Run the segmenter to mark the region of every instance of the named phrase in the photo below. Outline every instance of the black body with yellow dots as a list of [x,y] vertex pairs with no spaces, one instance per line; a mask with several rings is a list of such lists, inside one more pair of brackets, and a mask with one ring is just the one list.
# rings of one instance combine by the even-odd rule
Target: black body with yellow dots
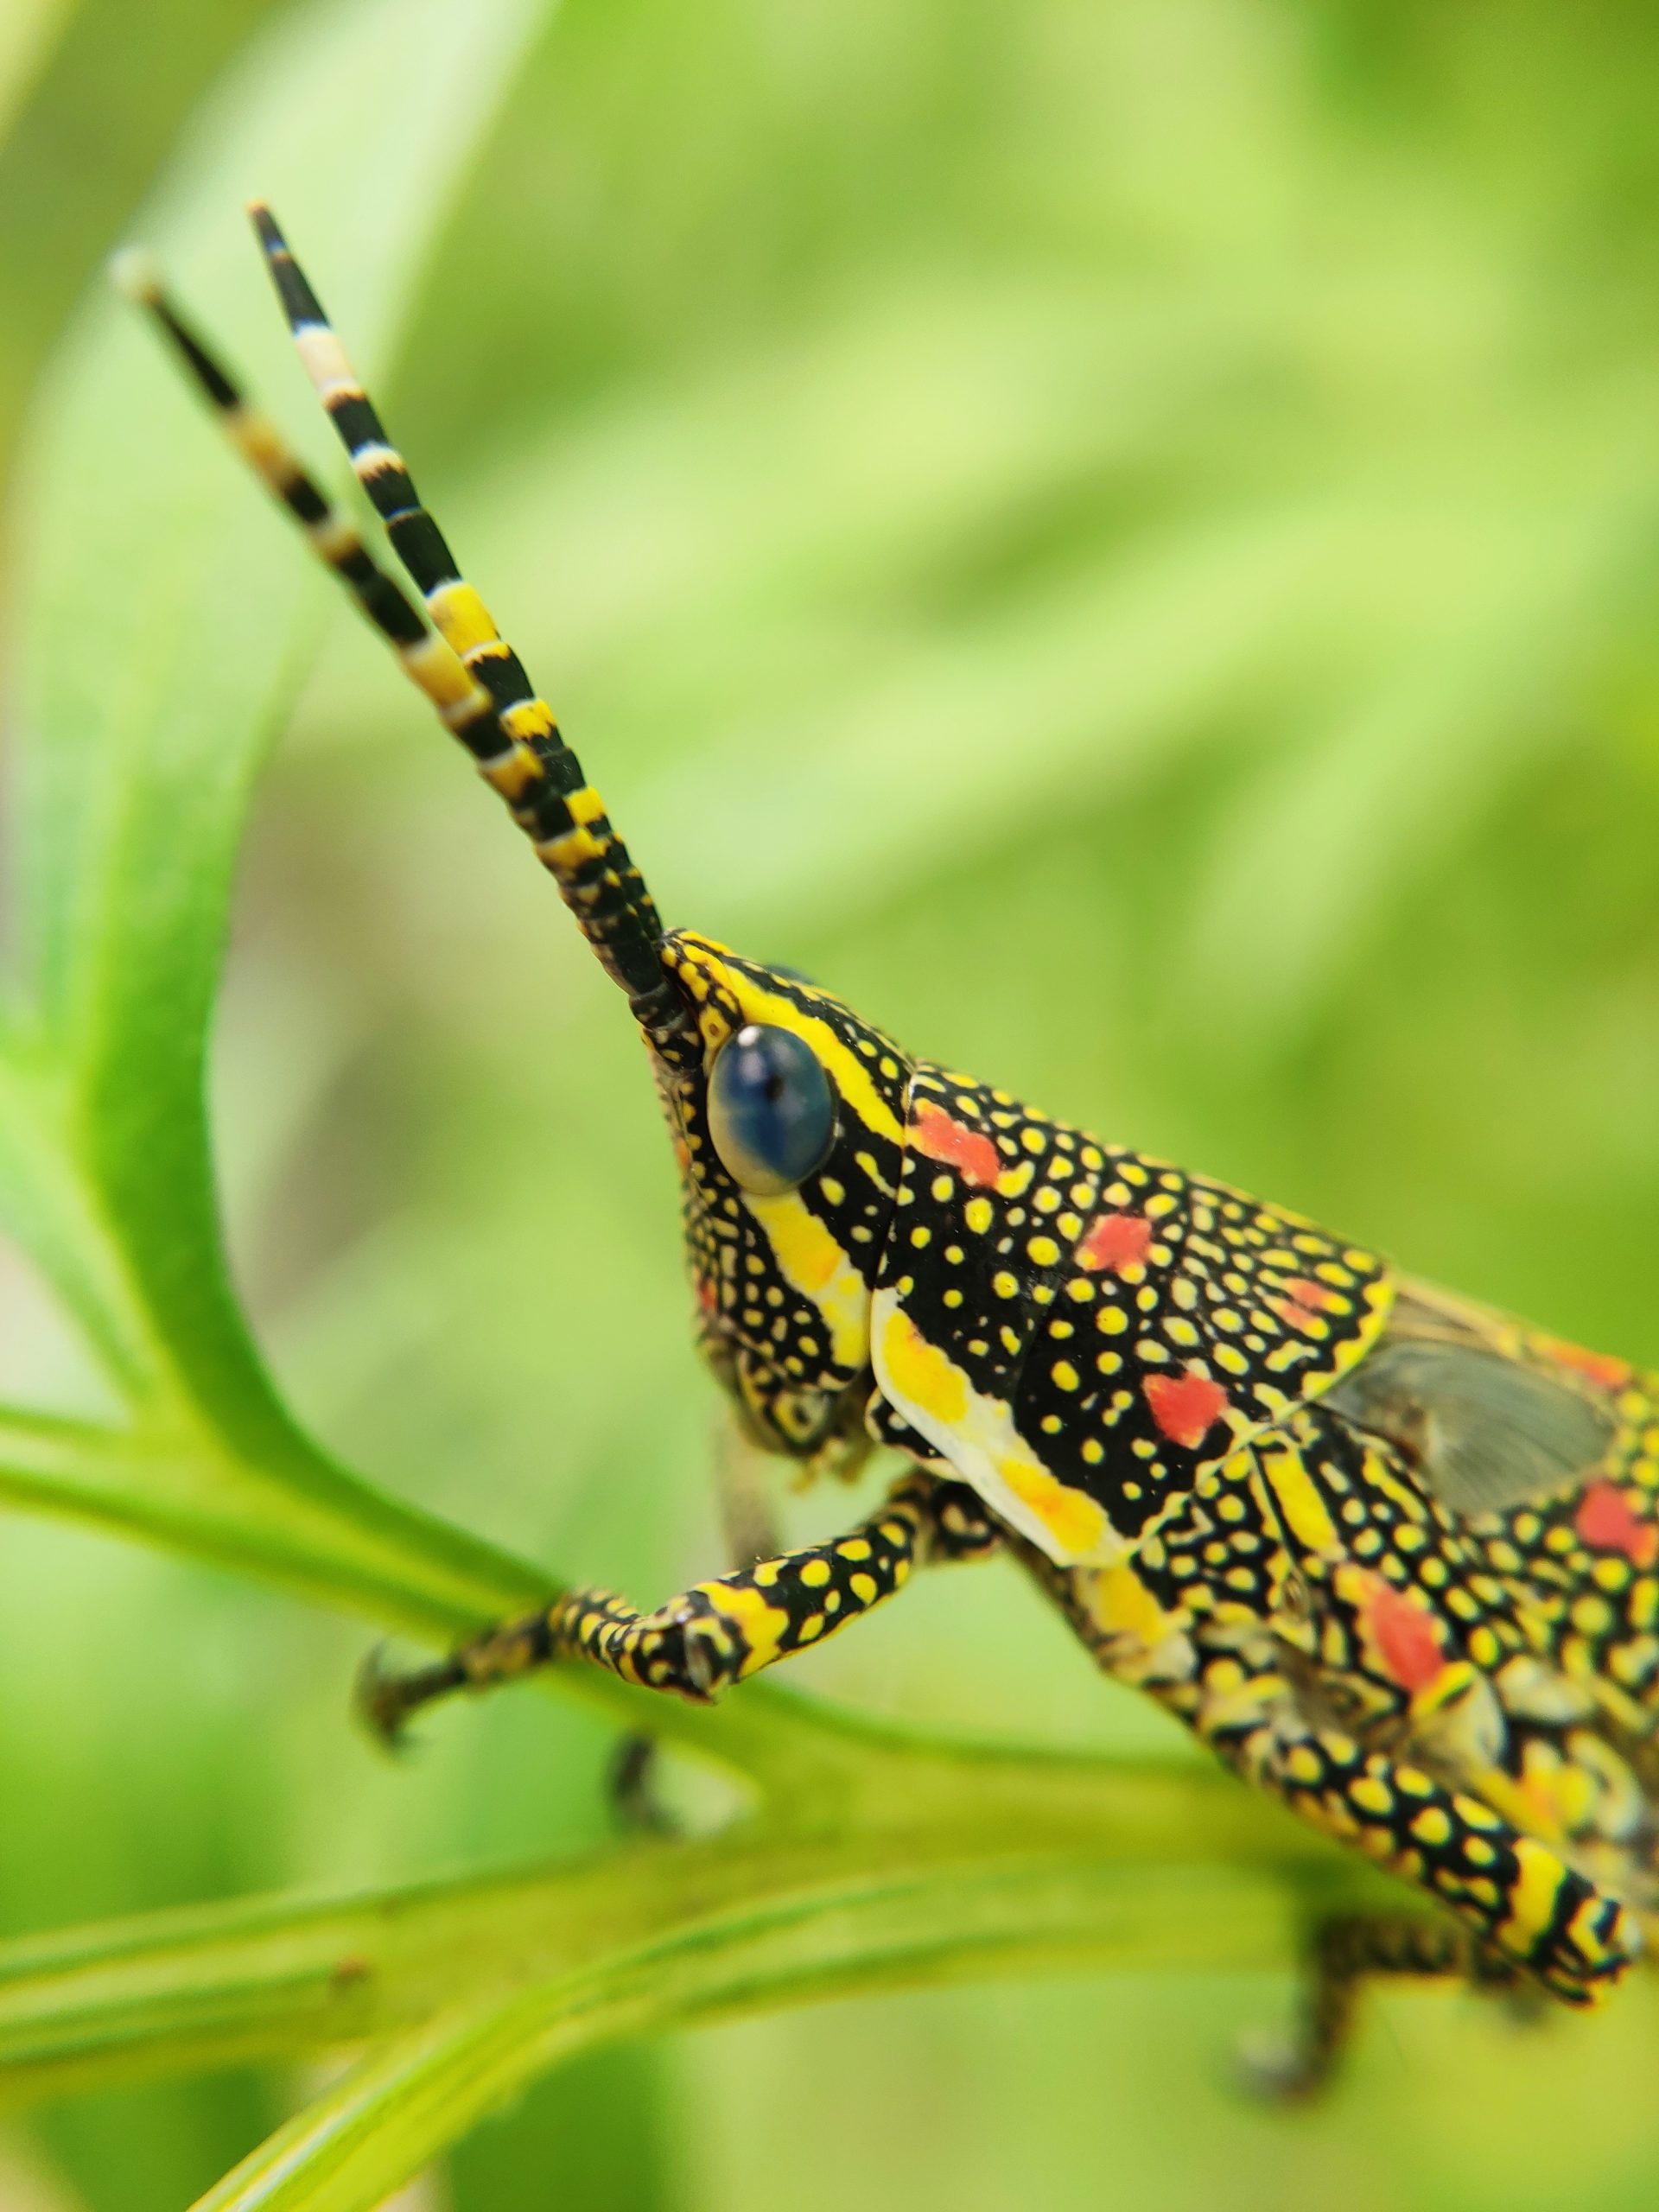
[[254,217],[301,353],[421,604],[381,569],[138,265],[123,281],[157,316],[238,445],[298,520],[523,827],[640,1026],[678,1161],[700,1344],[752,1438],[796,1459],[847,1464],[881,1444],[911,1463],[881,1508],[842,1538],[705,1582],[643,1615],[608,1592],[572,1594],[416,1674],[369,1678],[368,1710],[388,1734],[429,1698],[553,1662],[594,1662],[648,1688],[702,1700],[868,1612],[922,1567],[1012,1550],[1061,1608],[1103,1669],[1153,1694],[1243,1777],[1442,1904],[1446,1922],[1342,1921],[1320,1931],[1308,2040],[1287,2082],[1306,2083],[1327,2065],[1358,1976],[1450,1971],[1542,1986],[1569,2005],[1592,2003],[1631,1965],[1659,1894],[1654,1808],[1659,1802],[1659,1408],[1653,1382],[1628,1367],[1420,1285],[1298,1217],[1053,1121],[969,1077],[914,1058],[828,993],[688,931],[664,932],[644,884],[547,708],[451,555],[268,212]]

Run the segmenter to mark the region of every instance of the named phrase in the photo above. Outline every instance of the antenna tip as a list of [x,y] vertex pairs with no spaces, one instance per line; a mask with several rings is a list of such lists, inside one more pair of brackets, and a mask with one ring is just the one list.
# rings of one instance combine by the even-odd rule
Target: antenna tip
[[255,198],[247,202],[247,213],[263,244],[268,251],[286,250],[286,241],[271,213],[269,204],[261,198]]
[[138,305],[152,308],[160,302],[162,289],[159,267],[150,253],[137,246],[123,247],[111,256],[107,264],[107,276],[114,289]]

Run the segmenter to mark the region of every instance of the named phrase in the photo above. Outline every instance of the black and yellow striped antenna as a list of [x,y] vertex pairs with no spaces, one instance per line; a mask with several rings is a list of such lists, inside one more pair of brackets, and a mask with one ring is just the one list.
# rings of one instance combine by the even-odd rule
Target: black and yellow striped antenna
[[336,575],[524,830],[607,970],[627,994],[636,1017],[658,1046],[671,1046],[686,1020],[658,954],[664,933],[653,900],[557,724],[425,508],[311,288],[264,205],[250,209],[298,352],[399,559],[421,595],[425,614],[378,562],[293,454],[273,423],[252,405],[170,299],[149,257],[131,251],[118,256],[111,272],[117,285],[152,315],[217,415],[230,441],[298,523],[316,556]]

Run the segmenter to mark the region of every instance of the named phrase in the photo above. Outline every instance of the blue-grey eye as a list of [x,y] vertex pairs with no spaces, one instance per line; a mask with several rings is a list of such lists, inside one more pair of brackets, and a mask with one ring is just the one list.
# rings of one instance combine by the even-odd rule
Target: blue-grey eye
[[791,1030],[770,1025],[748,1025],[719,1052],[709,1079],[709,1122],[714,1145],[724,1166],[743,1188],[758,1195],[776,1195],[797,1187],[823,1164],[835,1136],[835,1097],[826,1072],[808,1045]]

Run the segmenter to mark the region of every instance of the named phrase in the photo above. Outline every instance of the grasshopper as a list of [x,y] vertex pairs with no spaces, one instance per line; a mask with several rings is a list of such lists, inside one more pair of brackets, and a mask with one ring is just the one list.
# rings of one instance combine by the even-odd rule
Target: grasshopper
[[899,1592],[917,1569],[1010,1552],[1063,1613],[1101,1669],[1156,1698],[1242,1777],[1434,1900],[1444,1914],[1347,1916],[1317,1930],[1306,2019],[1277,2085],[1304,2089],[1325,2077],[1368,1974],[1459,1974],[1542,1989],[1573,2007],[1599,2002],[1641,1953],[1643,1917],[1659,1902],[1654,1807],[1659,1801],[1659,1385],[1631,1367],[1422,1283],[1300,1216],[1052,1118],[974,1077],[915,1057],[828,991],[687,929],[669,929],[548,707],[458,564],[269,210],[254,207],[255,228],[301,358],[417,598],[382,568],[191,328],[146,265],[128,259],[121,280],[157,321],[233,442],[292,516],[523,829],[639,1026],[678,1165],[697,1346],[760,1446],[813,1465],[885,1446],[908,1464],[879,1509],[842,1535],[704,1581],[644,1613],[607,1591],[575,1592],[419,1670],[367,1678],[368,1715],[389,1738],[432,1699],[579,1662],[698,1702],[846,1627]]

